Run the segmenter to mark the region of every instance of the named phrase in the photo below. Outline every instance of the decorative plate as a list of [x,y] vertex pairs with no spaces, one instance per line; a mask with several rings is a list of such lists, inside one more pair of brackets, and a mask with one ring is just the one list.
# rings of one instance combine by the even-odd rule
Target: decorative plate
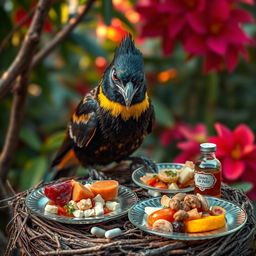
[[[45,214],[44,210],[45,206],[49,200],[44,193],[44,187],[41,187],[28,195],[26,199],[26,205],[30,211],[34,214],[44,218],[59,222],[70,224],[90,224],[102,222],[114,219],[124,215],[128,212],[131,207],[135,205],[138,200],[136,193],[131,190],[125,186],[119,185],[118,195],[117,199],[121,205],[121,211],[117,213],[118,212],[113,212],[106,214],[102,216],[83,218],[69,217],[62,216],[55,214],[48,214],[50,213]],[[80,180],[78,181],[83,184],[88,183],[92,183],[96,181]]]
[[[190,192],[194,190],[194,186],[186,187],[188,188],[178,189],[165,189],[157,188],[150,186],[147,185],[140,180],[140,178],[147,174],[145,173],[150,173],[150,172],[154,173],[155,172],[151,169],[146,169],[143,167],[141,167],[137,169],[132,173],[132,178],[134,183],[143,188],[149,190],[160,192],[160,193],[171,194],[182,192],[187,193],[185,192]],[[181,169],[184,165],[185,164],[171,163],[158,163],[156,164],[158,171],[159,171],[163,169]]]
[[147,222],[147,215],[144,211],[145,207],[149,206],[150,207],[157,207],[162,208],[160,201],[160,197],[155,198],[151,198],[143,201],[138,202],[129,212],[128,215],[129,219],[133,225],[137,227],[146,232],[157,235],[173,239],[184,240],[201,240],[214,238],[224,236],[234,232],[238,230],[243,227],[247,220],[247,216],[245,211],[238,206],[232,203],[222,199],[206,196],[204,196],[208,199],[211,206],[216,205],[220,206],[226,210],[226,223],[225,227],[211,231],[207,232],[193,233],[175,233],[177,232],[170,233],[166,233],[154,231],[150,227]]

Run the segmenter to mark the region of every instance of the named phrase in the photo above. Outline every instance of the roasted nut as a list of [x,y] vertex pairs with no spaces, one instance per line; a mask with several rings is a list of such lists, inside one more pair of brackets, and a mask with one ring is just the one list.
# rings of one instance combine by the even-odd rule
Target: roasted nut
[[172,199],[176,199],[180,201],[181,201],[185,198],[186,194],[187,193],[178,193],[172,197]]
[[190,206],[183,201],[180,203],[180,209],[184,210],[185,211],[189,211],[191,209]]
[[174,217],[173,215],[175,221],[181,221],[186,220],[189,216],[187,212],[183,210],[181,210],[177,211],[174,215]]
[[199,219],[202,217],[202,212],[198,212],[197,208],[195,208],[187,212],[188,214],[188,220],[192,220]]
[[177,211],[180,209],[180,201],[174,198],[175,199],[172,198],[169,202],[169,208],[174,210]]
[[201,202],[198,198],[197,196],[193,195],[186,195],[184,199],[184,203],[188,205],[191,209],[196,208],[201,208]]
[[199,199],[201,203],[201,207],[203,211],[208,211],[210,208],[210,204],[208,200],[202,195],[198,193],[196,195],[198,199]]
[[169,208],[169,205],[171,198],[167,197],[169,196],[163,195],[160,202],[163,207],[168,208]]
[[153,230],[157,231],[166,232],[173,232],[173,228],[171,222],[168,221],[164,219],[160,219],[156,220],[153,224]]

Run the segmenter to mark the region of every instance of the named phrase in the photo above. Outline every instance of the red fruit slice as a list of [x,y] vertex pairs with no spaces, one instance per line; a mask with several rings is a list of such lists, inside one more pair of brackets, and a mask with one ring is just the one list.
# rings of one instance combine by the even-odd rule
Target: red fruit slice
[[44,188],[44,192],[46,196],[47,197],[58,205],[60,205],[62,206],[66,204],[71,200],[72,190],[72,185],[71,181],[66,181],[64,182],[52,185],[49,185]]

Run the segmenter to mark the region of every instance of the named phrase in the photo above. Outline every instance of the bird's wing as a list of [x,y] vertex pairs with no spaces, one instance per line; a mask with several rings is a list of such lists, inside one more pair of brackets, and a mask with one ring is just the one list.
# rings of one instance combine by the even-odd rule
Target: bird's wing
[[52,167],[57,166],[57,169],[62,169],[65,163],[69,161],[73,162],[75,156],[73,150],[74,146],[81,147],[85,147],[88,145],[95,134],[97,128],[98,120],[97,122],[96,112],[98,105],[95,95],[96,95],[96,89],[94,89],[84,97],[77,107],[71,118],[65,138],[52,163]]

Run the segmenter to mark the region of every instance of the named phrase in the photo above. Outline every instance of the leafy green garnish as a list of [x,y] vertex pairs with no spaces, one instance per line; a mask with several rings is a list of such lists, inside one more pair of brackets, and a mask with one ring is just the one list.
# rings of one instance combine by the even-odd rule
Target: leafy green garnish
[[166,173],[166,174],[170,176],[175,177],[177,176],[177,173],[172,171],[173,170],[168,170],[164,172]]
[[67,210],[67,214],[70,215],[75,211],[74,205],[71,203],[67,203],[69,204],[64,205],[64,208],[68,209]]
[[158,175],[154,175],[151,177],[156,178],[158,177]]

